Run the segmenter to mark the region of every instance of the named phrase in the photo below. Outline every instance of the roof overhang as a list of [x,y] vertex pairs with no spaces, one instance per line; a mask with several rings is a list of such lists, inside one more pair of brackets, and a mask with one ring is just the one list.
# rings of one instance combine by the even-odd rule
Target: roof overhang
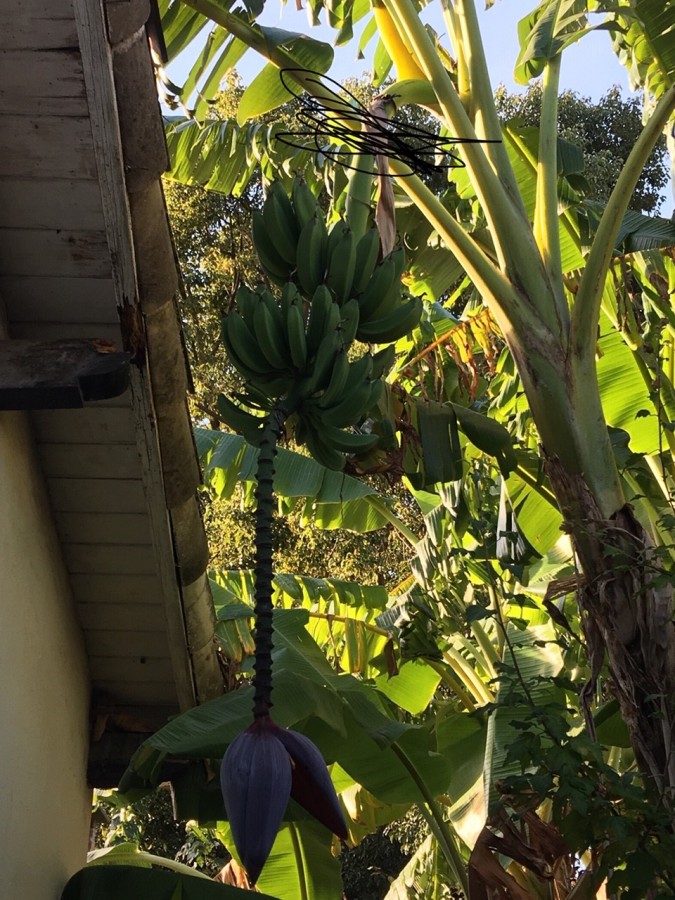
[[0,10],[0,74],[5,118],[0,150],[0,300],[4,302],[9,340],[35,342],[100,341],[129,360],[125,393],[85,403],[82,409],[47,408],[30,414],[88,652],[94,695],[94,724],[90,773],[94,785],[114,784],[128,747],[175,713],[223,691],[214,640],[214,615],[206,573],[208,551],[196,495],[201,478],[185,399],[190,386],[177,306],[180,283],[160,180],[168,160],[145,24],[151,11],[147,0],[8,0]]

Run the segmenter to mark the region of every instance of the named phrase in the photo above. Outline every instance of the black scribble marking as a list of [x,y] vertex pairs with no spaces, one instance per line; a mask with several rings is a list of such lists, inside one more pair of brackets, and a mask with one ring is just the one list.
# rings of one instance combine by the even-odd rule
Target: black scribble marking
[[[455,150],[455,145],[469,143],[500,143],[500,141],[442,137],[410,123],[391,119],[385,115],[378,115],[366,107],[348,90],[332,78],[310,70],[285,68],[280,70],[280,78],[287,91],[299,101],[300,107],[297,117],[306,129],[276,133],[276,139],[289,146],[303,150],[308,150],[308,141],[312,141],[316,150],[327,158],[349,169],[372,172],[372,167],[362,169],[352,160],[365,156],[384,156],[396,159],[409,167],[411,171],[405,175],[430,175],[440,170],[464,167],[464,163]],[[295,83],[286,76],[301,71],[331,96],[320,100],[298,89]],[[336,117],[348,115],[351,121],[360,123],[360,129],[350,127]],[[388,98],[375,98],[374,106],[385,104]],[[329,81],[340,93],[325,84]]]

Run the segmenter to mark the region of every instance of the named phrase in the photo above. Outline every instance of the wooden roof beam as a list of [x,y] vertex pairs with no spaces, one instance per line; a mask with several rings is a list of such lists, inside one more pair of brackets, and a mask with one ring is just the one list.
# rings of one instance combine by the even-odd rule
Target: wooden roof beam
[[115,346],[108,341],[98,340],[71,339],[51,341],[0,340],[0,410],[26,410],[80,408],[88,401],[105,400],[121,395],[129,386],[131,354],[116,351]]

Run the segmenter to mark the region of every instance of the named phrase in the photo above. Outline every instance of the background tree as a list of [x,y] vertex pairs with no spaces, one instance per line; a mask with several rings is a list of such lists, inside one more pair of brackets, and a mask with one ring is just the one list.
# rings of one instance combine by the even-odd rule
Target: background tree
[[[642,102],[639,96],[624,97],[618,87],[614,85],[597,103],[572,91],[563,91],[558,98],[558,134],[583,150],[584,176],[588,184],[588,199],[606,203],[621,171],[642,130]],[[629,203],[629,209],[648,214],[657,213],[664,199],[663,191],[669,180],[669,162],[665,136],[661,136],[642,169]],[[540,82],[534,82],[525,92],[517,94],[507,92],[502,85],[495,92],[496,109],[504,121],[517,120],[526,125],[539,126],[541,119],[542,87]]]

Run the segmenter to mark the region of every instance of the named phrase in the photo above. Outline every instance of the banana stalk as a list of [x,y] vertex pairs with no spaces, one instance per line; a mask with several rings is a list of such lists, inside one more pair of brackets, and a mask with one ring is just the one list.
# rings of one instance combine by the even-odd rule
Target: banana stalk
[[273,606],[272,602],[273,554],[272,524],[274,513],[274,501],[273,484],[278,440],[285,422],[292,410],[292,405],[285,399],[278,402],[266,418],[260,442],[257,470],[255,529],[256,564],[255,569],[255,609],[256,623],[255,640],[256,644],[254,686],[254,717],[255,721],[267,719],[270,713],[272,686]]

